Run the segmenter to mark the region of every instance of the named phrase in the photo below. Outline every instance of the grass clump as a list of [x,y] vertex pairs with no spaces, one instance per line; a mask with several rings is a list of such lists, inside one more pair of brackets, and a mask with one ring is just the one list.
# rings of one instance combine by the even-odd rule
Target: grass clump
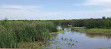
[[[45,21],[27,21],[29,20],[25,21],[27,20],[23,21],[15,21],[3,20],[5,21],[0,21],[0,31],[1,29],[0,34],[0,48],[19,48],[20,44],[18,43],[23,42],[29,42],[44,41],[51,39],[50,38],[49,32],[56,32],[57,30],[56,26],[51,22]],[[24,48],[23,46],[22,48]]]

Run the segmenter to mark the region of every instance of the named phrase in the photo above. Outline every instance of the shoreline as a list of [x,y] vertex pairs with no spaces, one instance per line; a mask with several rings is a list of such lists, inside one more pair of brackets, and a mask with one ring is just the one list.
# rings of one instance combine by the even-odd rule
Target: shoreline
[[111,34],[111,29],[109,29],[97,28],[87,29],[84,27],[71,27],[72,32],[73,31],[82,32],[90,33],[94,33],[105,34]]

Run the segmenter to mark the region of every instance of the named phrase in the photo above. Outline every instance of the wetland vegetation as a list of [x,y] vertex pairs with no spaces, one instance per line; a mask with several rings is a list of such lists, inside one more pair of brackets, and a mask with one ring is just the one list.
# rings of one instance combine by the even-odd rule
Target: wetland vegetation
[[71,27],[71,31],[72,30],[80,32],[92,33],[96,33],[105,34],[111,34],[111,29],[98,28],[96,28],[86,29],[86,27]]
[[[110,41],[111,37],[110,34],[111,36],[111,19],[109,18],[105,18],[107,19],[81,19],[75,20],[77,19],[73,20],[1,20],[0,23],[0,48],[26,48],[26,49],[30,48],[37,49],[35,48],[42,49],[66,49],[70,48],[70,49],[74,48],[76,49],[76,48],[80,49],[85,48],[85,49],[90,48],[109,48],[111,43]],[[83,44],[88,45],[89,45],[88,47],[83,45]],[[99,47],[91,46],[94,45],[95,45]],[[97,39],[97,41],[95,41],[93,40]],[[100,43],[96,45],[97,42]],[[91,45],[87,44],[90,43],[91,43]],[[101,42],[98,41],[102,40],[101,41]],[[86,43],[87,40],[88,43]],[[106,47],[107,45],[109,47]],[[82,39],[87,39],[85,40]],[[101,44],[104,43],[103,45]],[[100,46],[97,45],[102,45]],[[67,46],[65,47],[62,46]],[[91,41],[92,39],[92,43]],[[104,46],[105,44],[106,46]],[[108,39],[110,40],[107,40]],[[109,42],[106,42],[107,41]],[[96,44],[93,44],[94,43]]]
[[111,0],[0,0],[0,49],[111,49]]
[[[44,21],[18,21],[14,20],[16,21],[2,20],[4,21],[0,21],[0,31],[1,29],[0,34],[0,47],[3,48],[20,48],[18,47],[22,44],[18,44],[20,43],[23,42],[21,43],[26,42],[38,42],[45,41],[50,39],[50,37],[49,33],[52,32],[57,32],[57,28],[56,27],[52,22]],[[25,47],[20,47],[23,48]]]

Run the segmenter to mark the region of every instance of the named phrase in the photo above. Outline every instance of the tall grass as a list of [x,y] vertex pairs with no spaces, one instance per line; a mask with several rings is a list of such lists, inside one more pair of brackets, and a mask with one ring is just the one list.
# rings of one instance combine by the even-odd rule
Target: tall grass
[[0,48],[18,48],[19,47],[18,43],[21,42],[29,42],[42,41],[50,39],[50,35],[49,34],[50,32],[54,32],[58,30],[57,29],[55,25],[51,22],[45,21],[8,21],[4,20],[6,21],[0,21]]

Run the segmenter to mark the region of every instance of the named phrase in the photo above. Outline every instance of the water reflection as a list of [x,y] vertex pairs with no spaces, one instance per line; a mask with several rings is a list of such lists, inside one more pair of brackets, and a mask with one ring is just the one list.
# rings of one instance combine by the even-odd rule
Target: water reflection
[[111,34],[104,34],[94,33],[90,34],[92,33],[86,33],[86,37],[87,36],[91,38],[102,38],[111,39]]
[[[86,33],[74,32],[67,28],[64,28],[65,31],[66,30],[63,35],[63,33],[56,34],[51,36],[53,36],[54,37],[51,43],[50,44],[53,48],[51,49],[60,49],[58,48],[65,49],[98,49],[102,48],[111,49],[111,35],[109,34],[94,34]],[[61,29],[63,29],[63,28],[59,26],[58,28]]]

